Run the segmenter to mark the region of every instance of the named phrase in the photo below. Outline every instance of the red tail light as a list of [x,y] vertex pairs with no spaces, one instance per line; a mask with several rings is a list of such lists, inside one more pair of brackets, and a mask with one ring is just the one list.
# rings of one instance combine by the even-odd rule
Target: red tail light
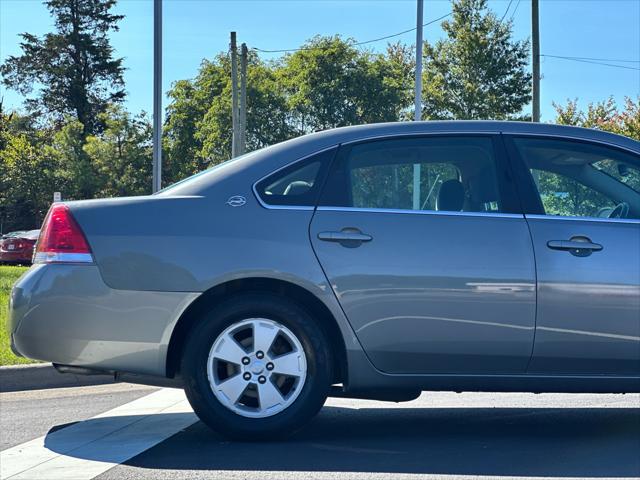
[[36,246],[33,263],[92,263],[93,259],[90,248],[82,231],[65,204],[53,204],[46,217]]

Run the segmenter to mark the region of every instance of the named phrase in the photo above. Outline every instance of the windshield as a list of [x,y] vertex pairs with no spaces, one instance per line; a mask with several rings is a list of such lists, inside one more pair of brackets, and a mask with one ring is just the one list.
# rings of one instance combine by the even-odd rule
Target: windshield
[[640,167],[630,163],[612,159],[605,159],[593,163],[592,166],[614,178],[627,186],[640,193]]

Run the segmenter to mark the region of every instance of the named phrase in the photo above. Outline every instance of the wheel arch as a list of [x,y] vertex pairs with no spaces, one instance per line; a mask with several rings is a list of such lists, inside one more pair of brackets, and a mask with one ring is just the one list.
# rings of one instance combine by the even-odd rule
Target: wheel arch
[[185,341],[192,327],[197,323],[204,313],[223,298],[244,293],[268,293],[292,300],[316,319],[324,330],[330,342],[331,350],[334,360],[334,383],[341,383],[347,381],[347,355],[345,342],[339,326],[334,316],[324,302],[307,289],[296,284],[283,280],[265,277],[251,277],[231,280],[215,286],[204,292],[193,301],[181,314],[172,332],[167,349],[166,362],[166,377],[173,378],[179,374],[180,362]]

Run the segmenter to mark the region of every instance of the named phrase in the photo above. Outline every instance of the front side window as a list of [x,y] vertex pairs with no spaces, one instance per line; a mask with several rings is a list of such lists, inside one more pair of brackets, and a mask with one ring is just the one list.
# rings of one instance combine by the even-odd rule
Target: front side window
[[573,178],[550,171],[531,169],[532,174],[546,214],[559,216],[598,217],[604,216],[616,206],[616,202],[597,191],[582,184]]
[[320,205],[373,209],[390,209],[459,212],[501,212],[502,203],[498,189],[495,158],[491,139],[486,137],[426,137],[420,138],[384,140],[359,144],[346,148],[331,174]]
[[573,217],[612,218],[640,218],[640,174],[638,157],[608,147],[581,142],[565,140],[534,138],[515,138],[514,142],[520,156],[524,161],[531,174],[536,191],[546,215]]

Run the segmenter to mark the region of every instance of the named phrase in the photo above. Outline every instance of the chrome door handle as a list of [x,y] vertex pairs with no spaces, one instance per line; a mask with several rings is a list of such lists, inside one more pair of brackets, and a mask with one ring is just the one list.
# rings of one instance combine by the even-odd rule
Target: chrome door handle
[[547,242],[548,248],[555,250],[568,251],[573,255],[582,257],[591,255],[591,253],[602,250],[603,246],[599,244],[591,242],[591,240],[586,237],[574,237],[569,240],[552,240]]
[[327,231],[318,233],[317,237],[321,240],[326,241],[342,243],[344,242],[357,243],[367,242],[372,240],[372,235],[364,234],[358,230],[354,229],[344,229],[341,231]]

